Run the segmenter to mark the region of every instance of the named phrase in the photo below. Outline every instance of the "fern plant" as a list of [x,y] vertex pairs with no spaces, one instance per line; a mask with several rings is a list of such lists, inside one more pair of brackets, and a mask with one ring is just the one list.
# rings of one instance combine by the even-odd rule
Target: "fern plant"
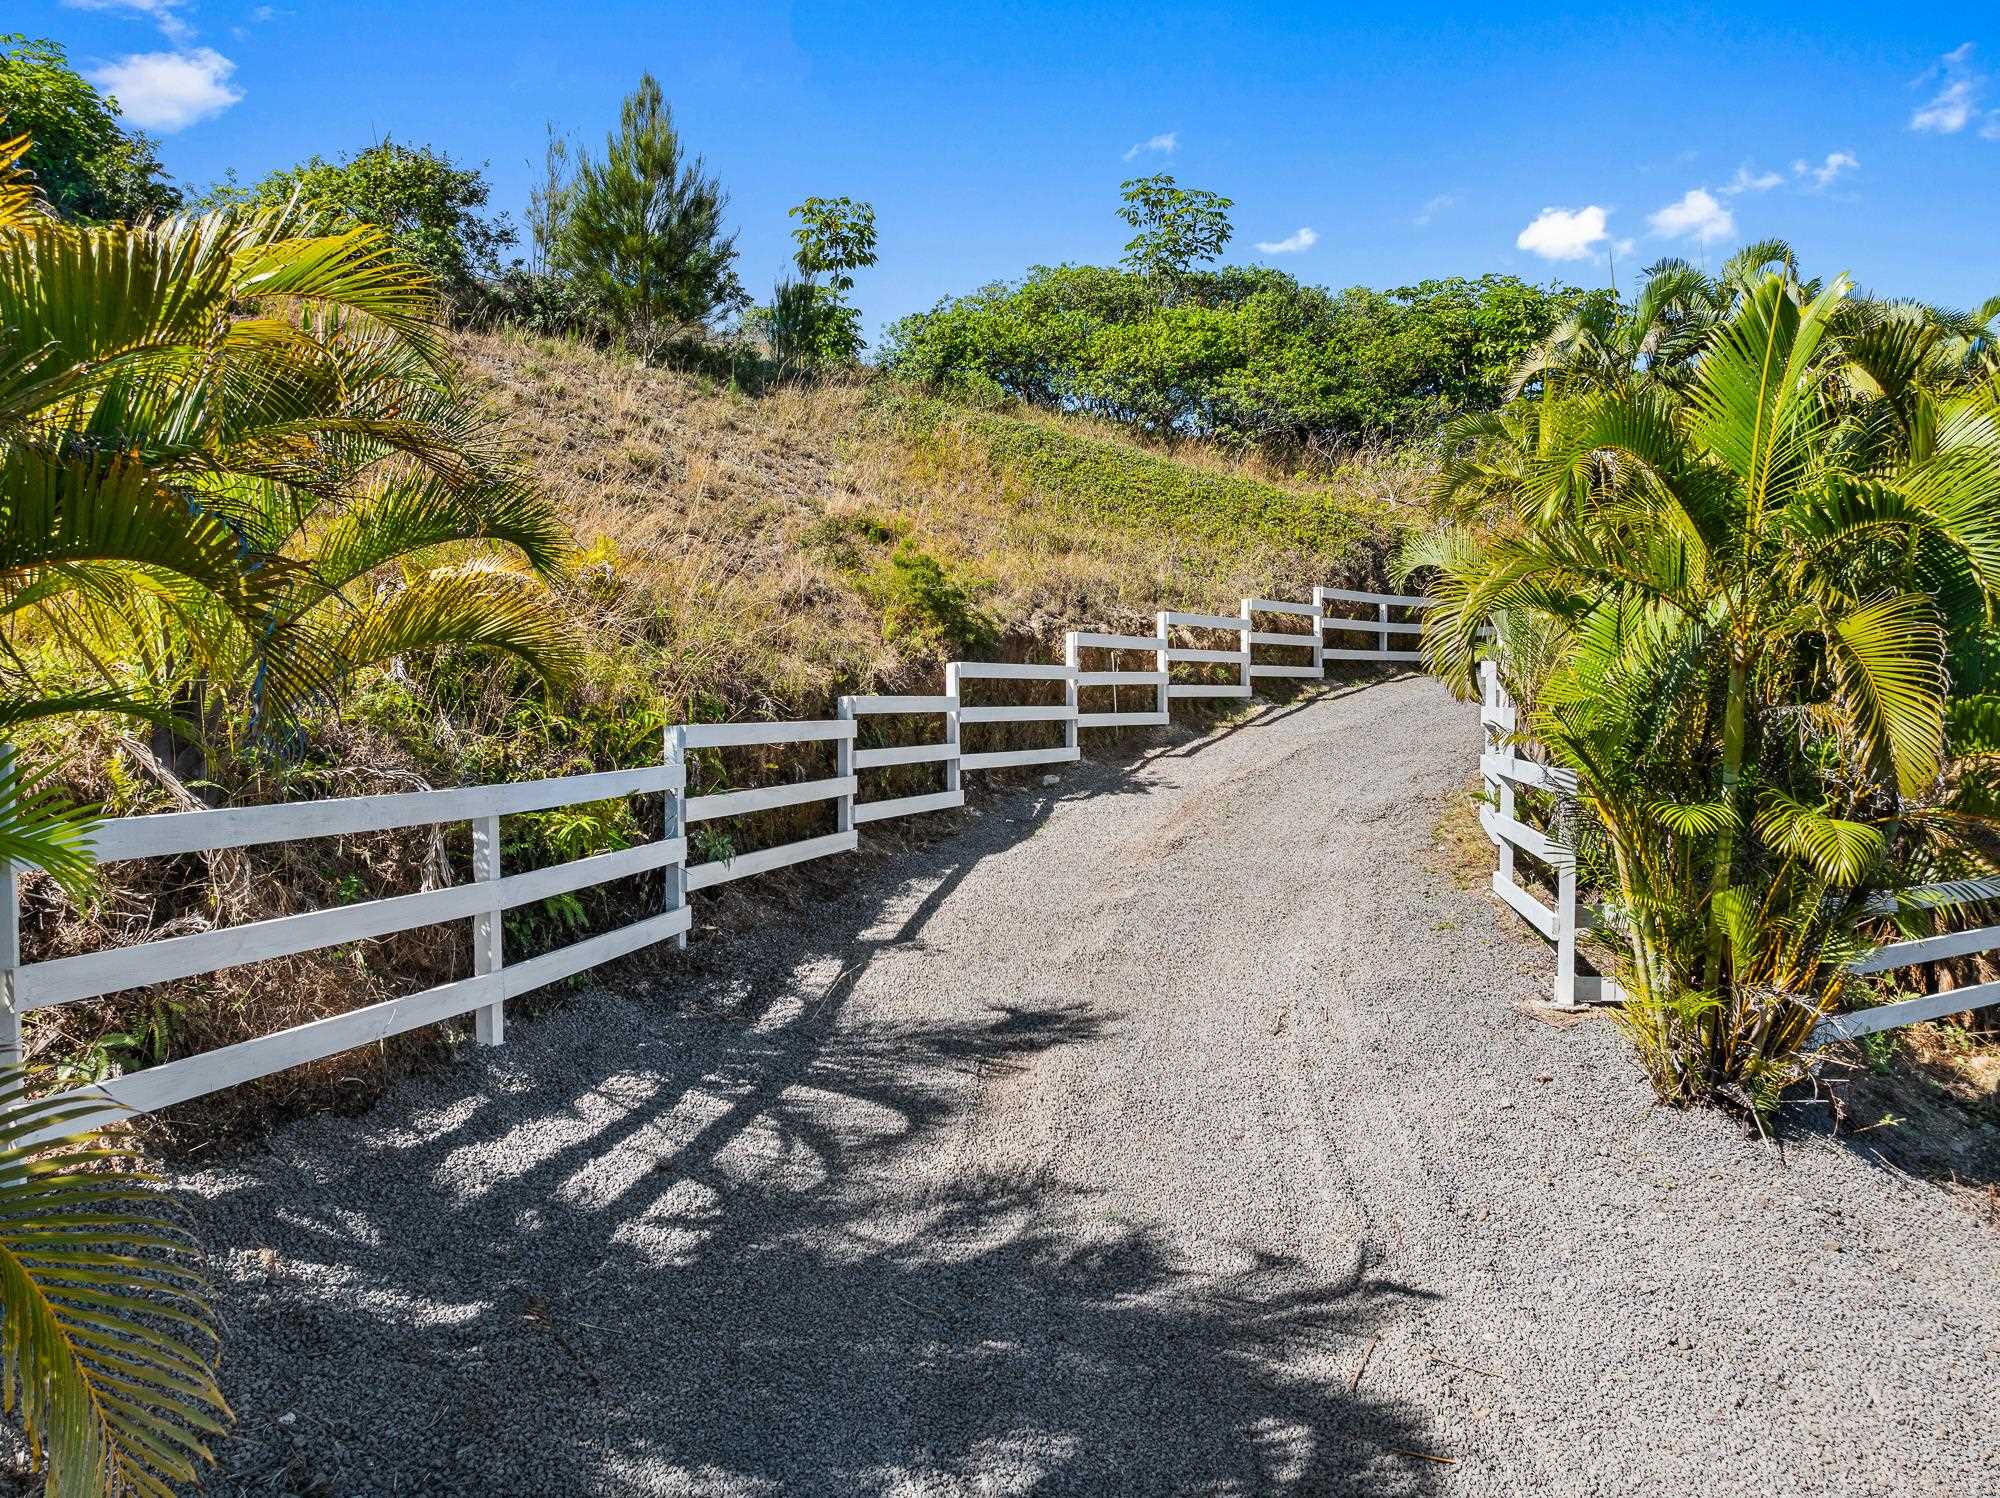
[[218,1328],[198,1250],[189,1234],[170,1220],[148,1178],[130,1168],[124,1151],[91,1134],[36,1144],[97,1108],[28,1097],[19,1068],[0,1068],[0,1408],[16,1422],[52,1498],[120,1498],[127,1494],[161,1498],[194,1481],[211,1455],[207,1442],[225,1431],[231,1414],[217,1384]]

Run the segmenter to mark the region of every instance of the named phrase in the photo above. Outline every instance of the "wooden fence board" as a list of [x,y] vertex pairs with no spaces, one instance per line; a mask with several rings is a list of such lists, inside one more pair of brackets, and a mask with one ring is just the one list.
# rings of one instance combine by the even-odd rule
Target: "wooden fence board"
[[687,870],[688,889],[693,892],[753,875],[844,852],[853,852],[857,849],[856,833],[850,830],[736,855],[731,858],[690,865]]
[[942,761],[956,758],[960,752],[957,744],[947,741],[943,742],[855,749],[854,764],[857,769],[881,768],[898,765]]
[[663,840],[506,877],[299,914],[31,964],[17,971],[17,1005],[27,1010],[159,983],[506,909],[658,868],[685,858],[684,842]]
[[463,1014],[485,1005],[505,1001],[686,931],[691,913],[684,909],[666,912],[504,968],[395,999],[58,1094],[57,1100],[68,1104],[103,1100],[101,1112],[41,1132],[24,1142],[34,1144],[118,1122],[131,1113],[149,1112]]
[[513,814],[683,788],[684,776],[677,766],[658,766],[505,784],[172,813],[114,819],[98,824],[92,843],[102,862],[282,843]]
[[853,813],[856,823],[868,823],[890,818],[964,807],[964,793],[961,789],[869,802],[857,803]]
[[852,775],[704,795],[687,798],[685,817],[690,823],[827,800],[854,794],[859,786]]

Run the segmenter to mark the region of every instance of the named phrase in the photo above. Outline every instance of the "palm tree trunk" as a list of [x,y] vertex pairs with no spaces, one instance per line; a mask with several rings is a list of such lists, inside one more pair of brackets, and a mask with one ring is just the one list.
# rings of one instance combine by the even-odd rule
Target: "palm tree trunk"
[[[1724,719],[1721,800],[1733,815],[1745,756],[1747,732],[1747,664],[1739,651],[1733,651],[1727,675]],[[1707,983],[1718,993],[1723,980],[1725,935],[1716,910],[1716,900],[1732,883],[1735,834],[1734,818],[1725,821],[1717,836],[1710,888],[1709,939]]]

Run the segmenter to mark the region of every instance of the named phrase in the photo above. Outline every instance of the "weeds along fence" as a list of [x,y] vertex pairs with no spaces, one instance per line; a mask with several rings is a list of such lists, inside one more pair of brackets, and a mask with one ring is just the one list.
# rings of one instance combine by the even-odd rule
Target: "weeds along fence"
[[[1175,699],[1248,699],[1262,678],[1322,679],[1328,662],[1417,664],[1412,614],[1427,605],[1420,597],[1318,587],[1311,603],[1249,598],[1236,616],[1159,612],[1153,636],[1070,632],[1062,664],[951,662],[940,694],[843,696],[832,720],[683,724],[666,729],[660,765],[517,783],[125,817],[99,824],[93,844],[101,862],[215,853],[407,828],[470,824],[471,882],[21,964],[19,867],[0,863],[0,1058],[21,1060],[23,1016],[41,1009],[460,920],[471,922],[472,974],[424,990],[63,1091],[63,1102],[89,1111],[48,1132],[50,1137],[151,1112],[470,1013],[479,1044],[504,1044],[507,1001],[664,941],[686,947],[694,893],[791,865],[856,851],[860,826],[964,805],[963,773],[1055,765],[1079,759],[1081,731],[1164,725]],[[660,836],[631,846],[511,874],[502,869],[501,818],[657,794]],[[646,917],[523,960],[507,960],[505,914],[620,879],[660,873],[660,909]],[[689,795],[691,762],[741,751],[811,753],[831,754],[831,774]],[[717,826],[768,811],[830,805],[832,831],[741,852]],[[880,795],[912,767],[934,777],[934,789]],[[1327,645],[1327,635],[1370,637],[1367,646]],[[1004,692],[1042,701],[989,701]]]
[[[1497,851],[1498,866],[1492,877],[1493,893],[1554,945],[1557,961],[1551,1002],[1562,1008],[1621,1001],[1624,996],[1614,979],[1578,972],[1577,939],[1583,931],[1615,929],[1602,908],[1579,899],[1575,849],[1523,817],[1522,791],[1558,799],[1576,795],[1576,774],[1523,757],[1518,712],[1492,661],[1481,666],[1482,696],[1480,773],[1489,798],[1480,808],[1482,825]],[[1815,1028],[1813,1045],[1848,1039],[2000,1003],[2000,981],[1902,999],[1828,1017]],[[1867,976],[2000,950],[2000,924],[1886,943],[1850,963],[1849,972]],[[2000,879],[1974,879],[1878,893],[1868,898],[1869,912],[1884,918],[1945,917],[1958,910],[2000,903]],[[1553,905],[1520,882],[1517,857],[1524,854],[1544,868],[1554,891]]]

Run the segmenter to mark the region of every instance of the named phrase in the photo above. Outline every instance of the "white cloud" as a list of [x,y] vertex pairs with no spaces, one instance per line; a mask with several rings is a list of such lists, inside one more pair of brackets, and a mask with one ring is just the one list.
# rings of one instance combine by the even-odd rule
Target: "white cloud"
[[1972,67],[1973,43],[1969,41],[1943,55],[1934,66],[1918,78],[1913,86],[1920,86],[1941,78],[1943,86],[1926,102],[1913,111],[1908,126],[1913,131],[1954,135],[1976,120],[1980,121],[1980,134],[1987,138],[2000,138],[2000,110],[1986,111],[1981,107],[1987,78]]
[[1268,255],[1299,253],[1309,249],[1317,243],[1320,237],[1316,230],[1309,227],[1302,227],[1282,240],[1257,243],[1256,248],[1261,252]]
[[1836,181],[1842,172],[1857,169],[1860,164],[1856,155],[1846,151],[1835,151],[1828,154],[1817,167],[1802,159],[1793,163],[1793,171],[1796,176],[1810,179],[1814,189],[1825,189]]
[[1704,188],[1692,188],[1679,199],[1649,215],[1648,221],[1655,233],[1665,237],[1693,237],[1704,245],[1734,234],[1736,225],[1732,213]]
[[90,74],[90,79],[101,91],[115,98],[123,115],[140,127],[171,133],[219,114],[242,99],[242,91],[228,83],[236,64],[212,49],[204,47],[185,51],[129,55]]
[[1427,227],[1433,223],[1438,216],[1455,206],[1457,200],[1453,194],[1440,194],[1428,200],[1413,220],[1415,227]]
[[1913,112],[1909,128],[1915,131],[1951,134],[1962,130],[1972,117],[1975,94],[1972,83],[1961,79],[1950,83],[1927,103]]
[[1517,247],[1549,260],[1580,260],[1591,257],[1596,246],[1608,238],[1606,227],[1607,210],[1596,204],[1579,209],[1546,208],[1516,238]]
[[1155,135],[1144,141],[1135,144],[1126,151],[1123,159],[1129,162],[1137,158],[1140,154],[1155,152],[1166,155],[1171,155],[1178,151],[1178,131],[1170,131]]
[[1779,186],[1785,180],[1782,173],[1775,171],[1753,173],[1747,163],[1738,167],[1732,179],[1721,190],[1726,196],[1735,196],[1747,192],[1764,192]]
[[1637,250],[1637,240],[1630,238],[1619,238],[1612,246],[1612,250],[1615,255],[1621,257],[1629,257]]
[[62,0],[64,7],[83,10],[128,12],[151,19],[168,39],[177,43],[189,41],[195,34],[194,29],[176,13],[186,0]]

